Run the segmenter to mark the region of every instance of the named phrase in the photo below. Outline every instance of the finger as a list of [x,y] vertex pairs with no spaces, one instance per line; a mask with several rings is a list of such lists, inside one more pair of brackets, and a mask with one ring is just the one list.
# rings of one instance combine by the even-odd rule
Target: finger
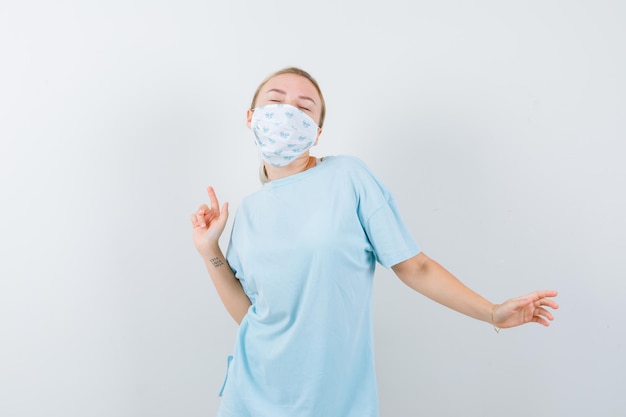
[[530,320],[530,321],[535,322],[542,325],[546,327],[550,326],[550,321],[554,321],[554,318],[550,312],[544,309],[538,308],[533,312],[533,316]]
[[190,219],[191,223],[194,228],[199,226],[199,224],[197,218],[197,214],[191,214]]
[[549,311],[542,308],[537,308],[534,313],[532,321],[543,325],[546,326],[546,327],[550,325],[550,321],[551,321],[555,320],[553,316]]
[[223,229],[224,228],[228,218],[228,203],[224,203],[222,206],[221,210],[218,212],[216,207],[212,212],[213,216],[211,218],[211,222],[213,222],[219,227]]
[[540,316],[536,316],[534,317],[533,317],[532,321],[540,324],[546,327],[550,327],[550,323],[542,317]]
[[206,227],[206,224],[202,216],[200,216],[197,214],[192,214],[191,217],[191,221],[194,228],[199,227],[203,228]]
[[543,308],[537,308],[534,313],[534,316],[544,318],[548,320],[553,321],[554,319],[553,315],[547,310]]
[[546,298],[556,297],[558,294],[558,292],[553,290],[541,290],[530,294],[535,300]]
[[214,190],[213,187],[209,186],[208,188],[207,186],[207,192],[209,196],[210,204],[211,208],[213,208],[218,209],[219,207],[218,199],[217,198]]
[[542,307],[546,306],[551,308],[554,309],[558,309],[559,307],[558,303],[550,299],[544,299],[546,298],[535,301],[535,306],[538,307]]
[[220,222],[221,220],[224,224],[227,221],[229,213],[228,210],[228,202],[225,202],[222,206],[220,214]]
[[209,210],[209,208],[206,204],[202,204],[198,209],[197,212],[198,214],[203,213]]

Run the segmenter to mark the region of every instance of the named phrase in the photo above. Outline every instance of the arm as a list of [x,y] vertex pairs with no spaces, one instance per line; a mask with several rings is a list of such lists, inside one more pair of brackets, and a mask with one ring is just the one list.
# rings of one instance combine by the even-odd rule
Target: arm
[[224,229],[228,216],[228,203],[223,204],[221,211],[213,188],[209,186],[207,190],[209,195],[211,206],[201,205],[197,212],[191,215],[191,220],[193,228],[193,241],[195,246],[202,258],[220,298],[229,313],[237,323],[241,322],[251,304],[239,281],[228,264],[219,246],[218,241]]
[[414,257],[393,266],[393,270],[400,279],[408,286],[429,298],[441,304],[470,317],[490,323],[497,327],[504,328],[512,327],[534,321],[547,327],[554,316],[543,307],[558,308],[557,304],[549,298],[557,295],[556,291],[537,291],[522,297],[511,299],[501,304],[493,304],[466,286],[439,264],[421,252]]

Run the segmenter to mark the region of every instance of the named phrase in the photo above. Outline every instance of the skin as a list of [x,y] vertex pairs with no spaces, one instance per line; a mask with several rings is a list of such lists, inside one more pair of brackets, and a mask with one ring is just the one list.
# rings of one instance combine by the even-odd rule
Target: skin
[[241,322],[251,304],[239,281],[234,275],[225,258],[219,246],[218,241],[225,227],[228,217],[228,203],[225,203],[220,207],[213,187],[208,187],[207,190],[210,202],[210,207],[205,204],[201,205],[196,213],[191,215],[191,220],[193,228],[193,241],[196,248],[203,260],[220,298],[229,313],[237,323]]
[[[447,307],[473,318],[487,322],[499,328],[509,328],[533,322],[549,326],[554,317],[547,308],[558,309],[558,305],[552,298],[557,296],[557,292],[552,290],[535,291],[526,295],[510,299],[500,304],[494,304],[466,286],[440,264],[422,252],[415,256],[393,266],[392,270],[406,285],[423,295]],[[228,203],[224,203],[220,208],[214,189],[207,187],[210,205],[203,204],[191,217],[194,244],[202,258],[219,295],[227,310],[237,323],[241,322],[251,304],[224,257],[218,243],[228,218]],[[321,112],[319,95],[311,82],[302,76],[291,74],[282,74],[269,80],[260,91],[255,106],[274,103],[286,103],[300,108],[307,113],[319,124]],[[282,178],[304,171],[315,166],[315,160],[308,151],[283,168],[264,164],[270,180]],[[247,110],[247,126],[250,127],[253,110]],[[316,145],[322,131],[320,127],[315,143]]]
[[[281,74],[270,79],[261,89],[255,103],[255,107],[270,104],[289,104],[300,109],[309,115],[319,125],[321,114],[321,99],[314,85],[307,79],[299,75],[293,74]],[[279,179],[309,169],[315,165],[315,158],[310,156],[310,152],[308,150],[301,155],[286,166],[282,167],[275,167],[265,163],[264,164],[269,180]],[[248,109],[246,115],[247,127],[250,128],[252,120],[253,109]],[[317,136],[313,146],[316,146],[323,129],[318,128]]]

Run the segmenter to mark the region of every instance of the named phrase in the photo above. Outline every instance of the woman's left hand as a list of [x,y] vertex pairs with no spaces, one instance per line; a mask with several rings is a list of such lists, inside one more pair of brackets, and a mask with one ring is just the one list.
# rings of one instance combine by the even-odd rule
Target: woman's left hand
[[543,290],[534,292],[525,296],[511,299],[504,302],[493,307],[493,325],[499,328],[508,328],[518,326],[526,323],[535,322],[545,326],[549,326],[554,317],[545,307],[554,309],[558,309],[558,304],[550,298],[557,296],[557,292],[550,290]]

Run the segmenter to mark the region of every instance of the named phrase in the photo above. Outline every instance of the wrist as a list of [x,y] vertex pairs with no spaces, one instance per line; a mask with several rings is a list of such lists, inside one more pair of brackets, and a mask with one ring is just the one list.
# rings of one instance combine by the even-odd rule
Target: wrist
[[493,326],[495,332],[498,333],[500,332],[500,328],[497,326],[496,325],[494,315],[494,311],[497,306],[497,304],[493,304],[491,308],[491,319],[490,321]]
[[221,257],[223,258],[224,256],[218,244],[216,243],[214,244],[209,244],[198,250],[201,257],[206,261],[213,258],[217,257]]

